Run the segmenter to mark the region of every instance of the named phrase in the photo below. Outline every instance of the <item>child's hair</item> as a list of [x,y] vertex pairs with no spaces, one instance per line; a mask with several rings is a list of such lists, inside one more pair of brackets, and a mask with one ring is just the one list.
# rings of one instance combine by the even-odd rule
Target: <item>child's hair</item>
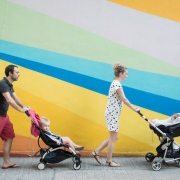
[[46,117],[42,117],[40,120],[40,125],[46,123],[50,123],[50,122]]
[[127,69],[127,68],[119,63],[115,63],[113,66],[114,74],[117,78],[118,77],[120,73],[124,73]]

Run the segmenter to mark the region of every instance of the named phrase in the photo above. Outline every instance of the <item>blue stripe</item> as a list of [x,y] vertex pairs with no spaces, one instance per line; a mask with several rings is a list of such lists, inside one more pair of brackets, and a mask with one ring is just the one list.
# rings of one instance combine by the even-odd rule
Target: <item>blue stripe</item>
[[[109,85],[110,87],[110,82],[109,82],[91,77],[62,69],[35,62],[5,54],[4,53],[0,53],[0,58],[7,61],[21,66],[38,72],[59,79],[87,89],[91,90],[104,95],[108,95]],[[124,90],[128,99],[130,99],[131,103],[132,103],[150,110],[161,113],[166,115],[170,115],[176,112],[180,112],[180,101],[157,95],[149,93],[135,89],[124,86]]]
[[[9,54],[15,56],[19,57],[36,62],[56,67],[88,76],[106,81],[111,82],[113,78],[113,74],[112,65],[105,63],[93,61],[81,58],[62,54],[48,51],[39,49],[18,44],[0,40],[1,53]],[[170,98],[180,100],[180,86],[177,86],[177,84],[180,84],[180,78],[153,73],[146,72],[133,69],[128,69],[130,78],[127,81],[123,82],[125,86],[143,91]]]

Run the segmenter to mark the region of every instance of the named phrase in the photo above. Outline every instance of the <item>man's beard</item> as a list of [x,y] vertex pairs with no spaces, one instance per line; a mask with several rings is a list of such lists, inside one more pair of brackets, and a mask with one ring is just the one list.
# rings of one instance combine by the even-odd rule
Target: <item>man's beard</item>
[[11,78],[13,81],[17,81],[18,79],[18,77],[16,78],[11,77]]

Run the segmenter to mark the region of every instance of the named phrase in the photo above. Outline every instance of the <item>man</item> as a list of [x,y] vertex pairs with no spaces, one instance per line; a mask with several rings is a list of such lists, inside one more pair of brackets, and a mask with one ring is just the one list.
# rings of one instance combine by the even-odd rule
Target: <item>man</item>
[[13,164],[10,160],[10,153],[13,139],[15,136],[12,123],[11,123],[9,118],[7,114],[8,109],[9,105],[11,106],[18,111],[23,113],[24,112],[30,109],[29,108],[29,107],[24,106],[23,104],[14,91],[12,83],[15,81],[17,81],[20,75],[19,71],[17,66],[13,65],[10,65],[5,68],[5,73],[6,77],[3,78],[0,82],[0,136],[3,141],[4,141],[3,150],[3,154],[4,160],[3,164],[2,169],[12,168],[16,168],[20,166],[16,164]]

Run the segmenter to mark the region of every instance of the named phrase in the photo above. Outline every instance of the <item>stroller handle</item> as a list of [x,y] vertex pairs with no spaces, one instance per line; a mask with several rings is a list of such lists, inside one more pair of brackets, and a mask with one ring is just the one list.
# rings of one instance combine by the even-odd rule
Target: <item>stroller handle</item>
[[143,114],[139,111],[141,110],[137,111],[137,113],[141,116],[143,116]]
[[25,111],[25,114],[29,117],[30,116],[28,111],[29,110]]

